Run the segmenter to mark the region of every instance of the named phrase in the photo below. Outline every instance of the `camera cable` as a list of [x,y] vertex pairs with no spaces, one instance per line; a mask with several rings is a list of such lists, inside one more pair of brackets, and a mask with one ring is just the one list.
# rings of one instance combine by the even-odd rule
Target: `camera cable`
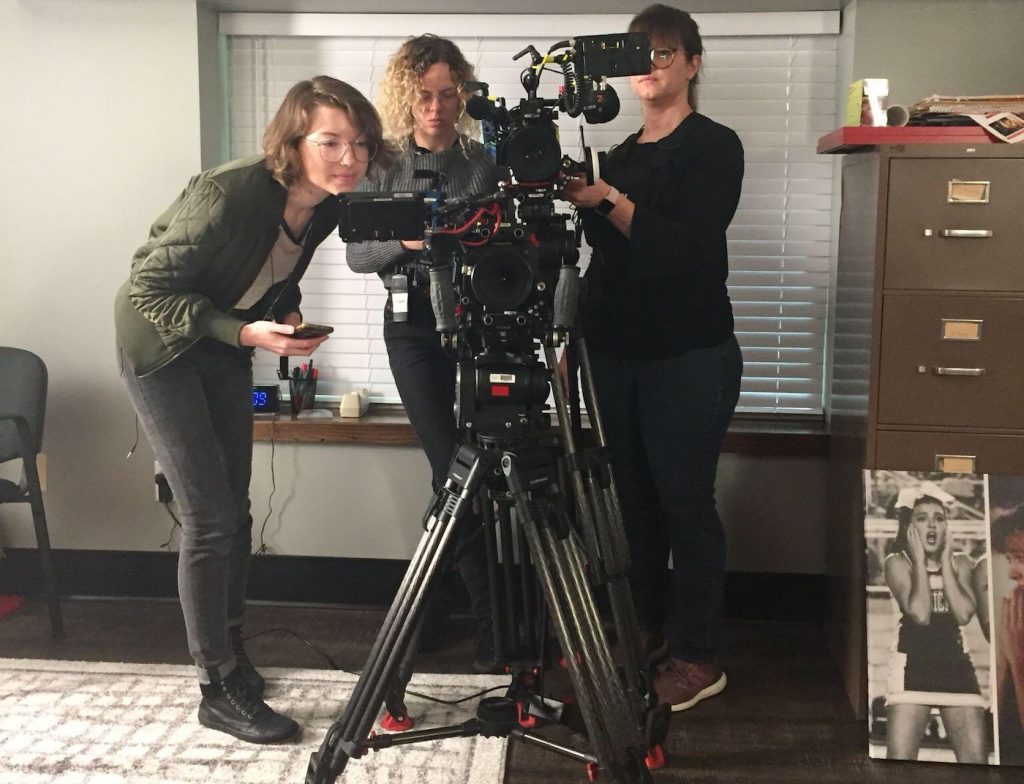
[[[289,635],[297,639],[328,663],[330,669],[358,677],[360,673],[343,668],[329,655],[307,639],[290,628],[284,627],[273,627],[244,637],[245,642],[270,633],[281,633]],[[508,685],[500,685],[475,692],[459,699],[448,700],[407,689],[404,693],[434,703],[452,706],[468,701],[499,690],[507,690]]]

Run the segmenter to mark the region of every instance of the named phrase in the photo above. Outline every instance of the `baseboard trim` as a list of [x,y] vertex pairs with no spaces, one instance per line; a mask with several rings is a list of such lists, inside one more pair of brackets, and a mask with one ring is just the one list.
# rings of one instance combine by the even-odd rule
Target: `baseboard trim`
[[[249,597],[257,601],[385,606],[390,603],[409,563],[403,560],[290,556],[254,556],[250,574]],[[60,549],[53,551],[54,568],[60,594],[111,597],[167,598],[176,596],[177,553],[159,552]],[[823,622],[828,583],[824,575],[772,573],[729,572],[725,585],[724,616],[732,619]],[[42,582],[37,552],[33,549],[8,549],[0,563],[0,594],[36,595],[42,592]],[[445,585],[454,593],[457,604],[465,602],[459,580],[448,580]]]

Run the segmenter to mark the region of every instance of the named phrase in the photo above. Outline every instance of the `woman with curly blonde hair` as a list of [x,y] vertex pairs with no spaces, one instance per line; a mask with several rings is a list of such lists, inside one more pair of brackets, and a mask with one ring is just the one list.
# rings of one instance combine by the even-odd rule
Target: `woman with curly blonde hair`
[[[493,192],[497,185],[497,170],[493,160],[472,136],[473,124],[465,112],[467,94],[464,83],[473,78],[473,69],[453,41],[431,35],[423,35],[407,40],[390,60],[378,101],[386,138],[401,151],[381,182],[359,189],[412,192],[430,189],[432,176],[422,172],[439,173],[445,196],[457,198]],[[429,297],[429,277],[422,259],[422,241],[397,241],[353,243],[346,248],[347,262],[354,272],[379,274],[390,293],[385,307],[383,332],[392,374],[412,425],[430,463],[435,492],[444,482],[459,438],[453,411],[455,394],[455,362],[441,346]],[[480,624],[480,643],[474,665],[477,672],[495,669],[486,560],[483,555],[479,521],[465,519],[456,560],[471,597],[473,614]],[[445,614],[426,622],[423,628],[436,639],[443,638]],[[395,281],[405,281],[409,294],[390,294]],[[436,613],[440,607],[435,600],[429,607]]]
[[[466,113],[466,82],[475,80],[474,69],[457,46],[449,40],[428,33],[408,40],[391,58],[381,87],[377,105],[384,127],[384,136],[401,150],[407,150],[415,135],[425,135],[436,129],[445,137],[453,131],[464,144],[478,135],[478,123]],[[428,105],[433,95],[424,83],[425,78],[429,81],[438,74],[445,74],[451,81],[438,96],[443,108],[435,128],[418,120],[431,109]]]

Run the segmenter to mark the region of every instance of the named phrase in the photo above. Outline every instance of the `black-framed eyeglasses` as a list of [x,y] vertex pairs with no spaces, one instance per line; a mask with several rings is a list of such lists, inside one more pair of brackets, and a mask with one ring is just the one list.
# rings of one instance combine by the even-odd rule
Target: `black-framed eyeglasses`
[[374,157],[376,150],[374,146],[368,142],[361,140],[357,140],[353,142],[346,142],[332,139],[324,140],[319,140],[307,137],[299,137],[304,140],[317,145],[320,157],[326,162],[333,163],[341,161],[347,152],[353,158],[358,162],[365,163]]
[[656,48],[651,50],[650,54],[652,66],[658,69],[664,69],[670,67],[674,61],[678,48]]

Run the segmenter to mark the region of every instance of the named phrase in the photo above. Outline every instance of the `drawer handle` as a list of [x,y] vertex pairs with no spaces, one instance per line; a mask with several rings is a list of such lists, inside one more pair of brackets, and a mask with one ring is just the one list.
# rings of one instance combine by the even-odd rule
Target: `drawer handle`
[[984,229],[942,229],[939,235],[945,238],[989,238],[993,237],[993,231]]
[[976,377],[985,374],[985,368],[972,368],[950,367],[937,366],[933,368],[935,374],[942,376],[961,376]]
[[972,474],[976,473],[976,456],[972,455],[959,455],[935,454],[935,470],[944,473],[959,473]]

